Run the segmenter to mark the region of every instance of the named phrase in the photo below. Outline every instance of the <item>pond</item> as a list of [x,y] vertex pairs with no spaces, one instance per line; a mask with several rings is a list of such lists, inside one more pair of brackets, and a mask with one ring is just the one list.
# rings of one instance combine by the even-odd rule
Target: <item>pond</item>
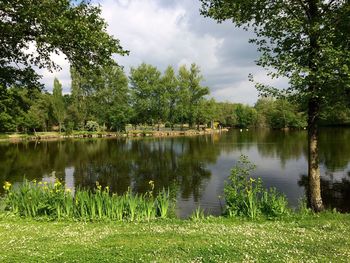
[[[9,181],[16,184],[26,179],[33,180],[53,181],[56,177],[64,181],[69,188],[84,187],[94,188],[97,180],[103,186],[109,186],[113,192],[124,193],[130,187],[133,191],[142,192],[149,190],[149,180],[155,181],[156,190],[169,187],[177,192],[177,212],[180,217],[188,217],[199,204],[208,214],[219,215],[225,202],[219,198],[223,193],[224,183],[232,168],[237,162],[241,154],[247,155],[251,161],[258,166],[252,177],[261,177],[266,187],[273,186],[286,195],[291,206],[296,207],[300,199],[305,195],[307,183],[307,131],[234,130],[220,134],[187,137],[161,138],[77,139],[53,141],[6,143],[0,143],[0,182]],[[350,211],[350,150],[350,129],[342,128],[323,128],[320,133],[320,156],[322,180],[322,196],[327,207],[334,207],[341,211]]]

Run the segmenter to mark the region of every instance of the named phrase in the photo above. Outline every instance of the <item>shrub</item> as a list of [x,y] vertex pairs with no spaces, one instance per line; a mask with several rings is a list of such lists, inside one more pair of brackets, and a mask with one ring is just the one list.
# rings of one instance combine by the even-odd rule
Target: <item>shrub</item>
[[74,127],[74,122],[70,121],[69,121],[65,123],[65,131],[66,135],[71,135],[73,133]]
[[144,194],[135,194],[128,190],[124,195],[111,194],[108,186],[103,189],[96,181],[96,188],[94,191],[81,189],[76,189],[74,196],[61,182],[57,181],[53,184],[31,181],[33,182],[26,181],[14,189],[8,182],[4,186],[6,193],[5,199],[6,209],[23,217],[29,217],[34,218],[47,217],[51,219],[60,219],[64,218],[80,220],[107,220],[120,221],[124,220],[133,221],[147,221],[157,218],[167,218],[169,214],[169,210],[171,202],[168,191],[163,190],[158,196],[154,197],[153,192],[154,184],[150,182],[151,190]]
[[256,166],[249,161],[247,157],[242,155],[237,165],[231,170],[231,174],[225,184],[224,193],[226,204],[225,214],[231,217],[234,216],[240,216],[247,217],[251,219],[254,219],[260,216],[264,216],[270,218],[280,217],[288,213],[288,204],[285,197],[277,192],[275,188],[265,189],[262,182],[261,178],[255,179],[250,177],[251,172],[255,170]]
[[100,128],[98,123],[95,121],[88,121],[85,126],[85,129],[88,131],[93,131],[91,132],[99,131]]

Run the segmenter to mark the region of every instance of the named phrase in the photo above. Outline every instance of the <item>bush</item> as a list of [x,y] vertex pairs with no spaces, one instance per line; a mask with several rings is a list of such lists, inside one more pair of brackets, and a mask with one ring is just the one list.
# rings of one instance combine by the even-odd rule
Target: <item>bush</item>
[[285,197],[277,192],[275,188],[265,189],[262,182],[261,178],[256,179],[250,178],[250,173],[255,170],[256,166],[249,161],[247,157],[242,155],[237,166],[233,168],[224,188],[224,193],[226,204],[225,214],[231,217],[234,216],[241,216],[253,219],[263,216],[270,218],[280,217],[288,213],[288,204]]
[[94,132],[99,131],[100,128],[98,123],[95,121],[88,121],[85,126],[85,129],[88,131]]
[[70,121],[69,121],[65,123],[65,131],[66,135],[71,135],[73,133],[74,127],[74,122]]

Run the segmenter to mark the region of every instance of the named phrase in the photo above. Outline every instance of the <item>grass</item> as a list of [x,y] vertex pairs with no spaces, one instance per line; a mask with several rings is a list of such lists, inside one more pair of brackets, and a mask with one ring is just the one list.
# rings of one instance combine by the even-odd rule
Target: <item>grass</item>
[[149,222],[127,222],[112,223],[103,222],[86,223],[69,221],[55,222],[36,221],[29,219],[20,219],[14,216],[0,216],[0,262],[243,262],[300,262],[304,261],[313,262],[347,262],[350,257],[350,215],[325,213],[320,215],[309,215],[303,218],[297,217],[279,221],[260,221],[256,222],[233,219],[213,218],[197,221],[166,220],[160,219]]
[[[205,216],[203,211],[199,206],[189,220],[169,219],[169,214],[172,210],[171,192],[164,190],[154,196],[154,181],[149,181],[150,191],[145,194],[134,194],[129,191],[121,196],[110,194],[108,186],[104,190],[97,182],[95,191],[76,190],[74,197],[58,180],[53,185],[32,181],[12,188],[10,183],[5,182],[6,194],[0,208],[0,262],[258,262],[348,262],[350,257],[350,215],[329,211],[314,215],[301,200],[299,211],[287,211],[285,200],[278,195],[274,190],[264,191],[260,182],[255,183],[254,179],[239,179],[251,170],[244,166],[231,174],[231,184],[226,185],[225,190],[226,198],[230,198],[234,216],[228,218]],[[7,210],[3,210],[6,203]]]

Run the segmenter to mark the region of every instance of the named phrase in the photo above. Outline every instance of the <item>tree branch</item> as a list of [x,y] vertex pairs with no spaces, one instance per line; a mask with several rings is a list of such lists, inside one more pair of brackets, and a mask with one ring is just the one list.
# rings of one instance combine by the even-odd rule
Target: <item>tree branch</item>
[[310,15],[309,10],[305,3],[304,4],[303,0],[296,0],[301,6],[304,10],[305,12],[305,14],[310,21],[311,16],[310,18]]

